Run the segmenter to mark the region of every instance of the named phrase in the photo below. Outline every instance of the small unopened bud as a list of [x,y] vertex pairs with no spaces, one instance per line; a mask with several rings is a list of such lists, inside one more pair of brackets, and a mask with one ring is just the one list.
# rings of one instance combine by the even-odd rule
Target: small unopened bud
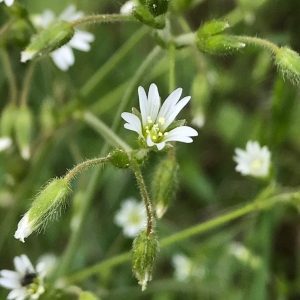
[[10,104],[6,105],[2,112],[0,120],[0,128],[1,136],[12,137],[12,131],[16,120],[17,112],[17,107],[13,104]]
[[152,231],[149,235],[146,230],[140,232],[138,236],[134,239],[133,244],[132,252],[133,272],[135,276],[138,280],[140,285],[142,286],[142,290],[146,290],[147,282],[152,280],[152,275],[154,263],[159,250],[159,246],[156,235]]
[[129,167],[130,159],[128,155],[124,150],[120,149],[115,149],[117,150],[112,151],[109,156],[109,160],[112,164],[118,168],[124,169]]
[[18,227],[15,233],[14,237],[19,240],[23,242],[25,238],[29,236],[34,231],[46,225],[49,220],[54,218],[59,215],[60,209],[65,203],[67,197],[71,190],[66,180],[56,178],[49,182],[46,186],[37,196],[33,202],[30,208],[23,217],[18,224]]
[[229,23],[224,21],[217,20],[214,20],[207,22],[200,27],[197,32],[197,37],[200,39],[204,39],[213,35],[219,34],[225,30],[230,27]]
[[275,57],[275,63],[277,66],[282,75],[288,79],[293,83],[294,83],[298,84],[300,80],[300,57],[298,53],[294,51],[287,47],[282,47],[276,52]]
[[15,120],[15,127],[16,141],[18,145],[21,155],[24,160],[28,160],[30,157],[30,145],[31,135],[33,127],[33,117],[31,112],[28,106],[21,106],[17,112],[17,117]]
[[175,159],[173,154],[161,161],[158,165],[154,174],[152,185],[152,199],[153,199],[157,217],[160,218],[164,215],[169,206],[174,199],[175,194],[177,189],[177,177],[178,165]]
[[149,11],[145,6],[141,5],[137,6],[136,6],[133,12],[134,17],[141,22],[153,28],[158,29],[163,29],[165,26],[165,19],[162,15],[155,18]]
[[245,47],[245,43],[240,42],[237,37],[233,36],[225,35],[216,35],[210,37],[206,39],[196,39],[196,44],[199,50],[205,52],[213,54],[228,54],[234,51],[240,50],[241,49]]
[[170,0],[147,0],[146,3],[148,9],[153,16],[156,17],[158,16],[166,13],[168,9],[168,5]]
[[38,34],[21,54],[21,62],[25,62],[28,60],[45,55],[57,49],[65,44],[72,38],[74,34],[74,30],[71,24],[65,21],[58,21],[60,22],[54,23],[47,28],[42,31]]

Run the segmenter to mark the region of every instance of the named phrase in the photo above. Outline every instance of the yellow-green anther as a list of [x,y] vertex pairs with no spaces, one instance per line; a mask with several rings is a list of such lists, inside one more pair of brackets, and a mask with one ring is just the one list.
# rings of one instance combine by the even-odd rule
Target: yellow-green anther
[[298,84],[300,80],[300,57],[298,53],[294,51],[287,47],[282,47],[276,52],[275,57],[275,63],[277,66],[281,74],[292,82]]
[[46,225],[48,221],[56,217],[60,214],[60,209],[65,203],[67,197],[71,191],[68,182],[62,178],[57,178],[50,181],[42,191],[37,195],[30,208],[19,222],[17,230],[15,233],[15,238],[21,240],[23,243],[25,238],[29,236],[32,232],[41,228]]
[[155,260],[159,251],[159,246],[157,238],[154,232],[147,234],[147,230],[140,232],[138,236],[134,239],[132,251],[133,272],[135,276],[138,280],[140,285],[142,286],[142,290],[145,290],[148,282],[152,280],[152,274]]
[[28,60],[45,55],[57,49],[67,43],[72,38],[74,34],[74,30],[70,23],[64,21],[60,21],[51,25],[46,29],[42,31],[38,34],[21,54],[21,62],[25,62]]

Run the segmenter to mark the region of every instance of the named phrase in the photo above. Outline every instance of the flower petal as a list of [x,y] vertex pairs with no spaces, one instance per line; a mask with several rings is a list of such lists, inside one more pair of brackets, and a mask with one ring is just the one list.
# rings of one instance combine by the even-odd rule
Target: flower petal
[[10,292],[7,297],[7,299],[23,300],[26,299],[27,295],[28,297],[29,295],[26,289],[24,288],[18,288],[20,289],[15,289]]
[[144,127],[147,123],[148,111],[148,102],[146,93],[143,87],[139,86],[141,87],[138,87],[139,103],[140,108],[141,112],[142,120],[142,124]]
[[18,281],[20,280],[16,280],[9,278],[0,278],[0,286],[1,286],[8,289],[13,289],[20,288],[21,286],[20,282]]
[[121,114],[121,117],[128,123],[124,124],[124,126],[125,128],[136,132],[141,136],[142,136],[142,131],[141,122],[139,118],[135,115],[131,113],[130,113],[125,112]]
[[153,82],[150,86],[148,94],[148,116],[146,117],[150,116],[153,121],[154,123],[157,117],[160,107],[160,98],[159,93],[157,87]]
[[168,112],[169,110],[170,112],[179,100],[182,93],[182,88],[178,88],[170,94],[164,102],[160,110],[157,118],[164,117]]
[[72,46],[71,47],[76,49],[82,51],[86,52],[90,50],[91,47],[89,43],[93,42],[94,40],[94,35],[88,32],[82,31],[76,31],[73,37],[69,42],[68,45]]
[[74,5],[70,5],[60,14],[59,19],[62,20],[63,20],[71,22],[81,18],[84,16],[84,13],[80,11],[76,12],[76,6]]
[[9,270],[4,270],[6,269],[0,271],[0,276],[4,278],[13,279],[17,280],[21,277],[20,276],[17,272]]
[[65,45],[60,48],[56,50],[51,53],[52,58],[56,66],[63,71],[69,70],[67,69],[74,64],[75,60],[75,58],[72,49],[67,45]]

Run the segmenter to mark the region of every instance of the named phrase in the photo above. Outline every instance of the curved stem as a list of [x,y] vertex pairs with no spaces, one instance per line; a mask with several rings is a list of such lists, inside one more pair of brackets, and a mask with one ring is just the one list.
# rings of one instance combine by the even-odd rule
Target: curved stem
[[280,49],[277,45],[271,42],[257,37],[241,36],[234,36],[240,41],[246,43],[248,43],[264,47],[269,49],[272,53],[276,54]]
[[83,115],[83,120],[89,125],[102,135],[108,143],[116,147],[120,147],[124,149],[127,153],[128,152],[132,150],[130,146],[128,145],[121,139],[105,124],[98,118],[91,113],[86,111]]
[[170,58],[169,63],[169,93],[173,92],[175,89],[175,46],[172,44],[170,44],[169,49],[169,54]]
[[35,62],[31,62],[28,68],[23,85],[23,87],[21,95],[20,104],[21,106],[25,106],[27,102],[28,98],[29,91],[30,89],[30,85],[33,74],[33,73],[35,66]]
[[[162,248],[199,234],[226,224],[229,222],[239,218],[252,212],[257,212],[265,210],[273,207],[278,204],[288,203],[292,203],[294,199],[299,199],[300,193],[298,192],[292,192],[290,193],[285,193],[274,196],[270,198],[264,199],[264,201],[254,201],[242,207],[220,216],[213,219],[181,231],[163,239],[159,242]],[[117,256],[102,262],[84,270],[78,272],[65,279],[70,283],[73,283],[82,280],[87,277],[97,273],[101,270],[112,267],[125,262],[130,259],[130,253],[124,253]]]
[[89,160],[86,161],[79,164],[72,169],[66,174],[64,178],[66,181],[70,181],[71,180],[79,173],[85,169],[91,166],[101,164],[108,162],[108,157],[103,157],[101,158],[97,158]]
[[9,88],[10,95],[10,99],[11,103],[16,104],[17,100],[17,91],[18,91],[16,79],[12,67],[9,57],[6,51],[4,50],[1,51],[1,56],[4,69],[5,72],[8,79],[10,90]]
[[93,90],[106,75],[113,69],[138,42],[149,30],[147,27],[142,27],[142,28],[133,34],[121,47],[121,48],[116,51],[101,67],[84,85],[81,89],[81,93],[85,96],[89,95]]
[[111,14],[106,14],[104,15],[96,15],[86,16],[80,19],[74,21],[70,23],[73,27],[83,23],[106,23],[111,22],[130,21],[136,21],[136,19],[131,15]]
[[134,172],[140,191],[143,200],[145,205],[147,216],[147,235],[150,235],[153,231],[153,213],[151,201],[149,195],[147,191],[146,185],[143,178],[141,171],[136,161],[133,161],[131,165],[132,169]]

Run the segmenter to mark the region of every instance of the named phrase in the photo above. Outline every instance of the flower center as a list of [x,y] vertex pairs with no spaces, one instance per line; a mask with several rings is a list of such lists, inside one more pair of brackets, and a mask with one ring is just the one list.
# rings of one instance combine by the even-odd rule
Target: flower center
[[131,225],[136,225],[140,223],[141,221],[141,217],[139,213],[135,212],[131,212],[129,216],[128,221]]
[[21,282],[21,286],[24,286],[22,287],[29,285],[34,282],[34,280],[37,276],[37,274],[35,273],[26,273],[24,277],[22,278],[20,284]]
[[151,140],[155,143],[159,142],[164,136],[168,135],[168,132],[164,132],[164,131],[162,128],[165,122],[165,118],[164,117],[160,117],[157,122],[154,123],[154,122],[150,116],[148,116],[147,119],[147,124],[144,129],[144,135],[146,136],[150,135]]
[[251,170],[253,171],[257,171],[261,169],[263,165],[263,161],[260,159],[255,159],[251,164]]

